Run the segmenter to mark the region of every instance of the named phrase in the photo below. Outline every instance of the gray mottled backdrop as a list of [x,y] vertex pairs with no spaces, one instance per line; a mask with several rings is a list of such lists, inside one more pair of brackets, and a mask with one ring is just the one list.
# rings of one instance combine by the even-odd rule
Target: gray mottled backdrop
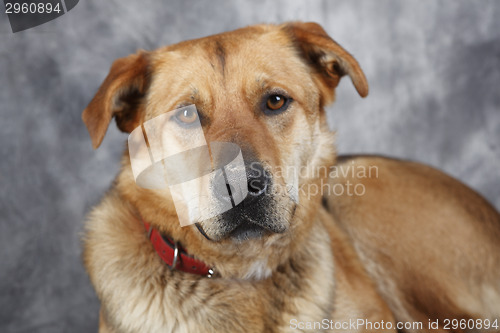
[[284,1],[177,1],[83,0],[74,10],[56,20],[34,29],[12,35],[2,5],[0,18],[0,332],[92,332],[97,330],[98,303],[82,265],[80,237],[85,213],[105,192],[118,169],[119,158],[127,137],[112,125],[101,147],[94,152],[80,115],[106,74],[112,61],[142,48],[146,49],[261,22],[282,22],[288,20],[310,20],[320,22],[334,38],[355,55],[364,68],[371,85],[370,97],[361,100],[347,79],[339,86],[337,103],[330,108],[331,124],[338,132],[340,153],[364,152],[379,153],[417,160],[439,167],[481,192],[500,209],[500,1],[399,1]]

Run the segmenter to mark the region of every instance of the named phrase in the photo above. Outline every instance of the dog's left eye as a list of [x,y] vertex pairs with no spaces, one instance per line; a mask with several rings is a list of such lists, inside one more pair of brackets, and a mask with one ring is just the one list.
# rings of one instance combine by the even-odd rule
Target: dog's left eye
[[271,94],[266,97],[264,102],[265,102],[264,108],[267,113],[272,114],[276,114],[283,111],[287,109],[290,101],[291,99],[281,94]]
[[186,127],[195,123],[198,118],[198,116],[196,112],[191,109],[182,109],[176,112],[174,117],[177,122],[182,126]]

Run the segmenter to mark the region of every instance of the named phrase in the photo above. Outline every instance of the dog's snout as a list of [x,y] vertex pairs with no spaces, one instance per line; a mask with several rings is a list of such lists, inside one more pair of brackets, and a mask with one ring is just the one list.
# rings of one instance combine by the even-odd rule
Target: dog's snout
[[264,168],[261,163],[257,162],[251,162],[247,168],[247,177],[248,191],[248,195],[255,198],[265,193],[268,187],[269,183],[269,176]]

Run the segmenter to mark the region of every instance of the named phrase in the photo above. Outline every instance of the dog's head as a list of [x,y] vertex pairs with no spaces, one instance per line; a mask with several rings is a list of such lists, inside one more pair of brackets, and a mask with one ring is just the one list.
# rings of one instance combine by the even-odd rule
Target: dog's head
[[230,256],[235,254],[230,249],[234,246],[251,257],[263,249],[286,248],[292,238],[296,240],[307,230],[314,219],[321,197],[320,183],[321,173],[310,171],[333,164],[334,159],[333,136],[327,127],[324,106],[334,101],[334,91],[342,76],[348,75],[360,95],[364,97],[369,92],[366,79],[355,59],[327,35],[318,24],[298,22],[280,25],[260,25],[177,44],[149,52],[142,51],[115,61],[107,77],[83,114],[83,119],[89,130],[94,148],[99,146],[113,117],[122,131],[130,132],[145,122],[166,112],[194,103],[199,113],[180,112],[174,115],[176,124],[181,127],[199,118],[207,142],[229,142],[237,144],[241,149],[245,163],[248,186],[248,194],[241,204],[219,215],[184,228],[179,227],[169,190],[148,190],[138,187],[134,182],[127,152],[124,157],[122,171],[118,178],[117,185],[122,194],[129,199],[142,216],[163,231],[183,240],[203,259],[219,254],[222,248]]

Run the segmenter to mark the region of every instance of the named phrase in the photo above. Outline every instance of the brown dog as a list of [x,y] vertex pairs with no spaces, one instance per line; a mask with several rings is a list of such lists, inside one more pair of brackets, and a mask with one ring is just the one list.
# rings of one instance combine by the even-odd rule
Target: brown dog
[[[248,172],[249,193],[243,204],[218,216],[181,228],[169,189],[143,189],[135,183],[128,150],[124,153],[121,170],[111,190],[88,217],[84,261],[102,305],[100,332],[277,332],[316,331],[360,332],[381,331],[434,332],[496,329],[495,322],[500,316],[500,218],[498,213],[476,193],[440,172],[419,164],[374,157],[341,158],[336,164],[333,135],[328,129],[324,107],[334,101],[334,90],[342,76],[349,75],[360,96],[367,96],[368,87],[364,74],[353,57],[336,43],[316,23],[292,23],[280,25],[259,25],[166,47],[150,52],[142,52],[117,60],[83,115],[95,149],[99,146],[113,116],[121,130],[129,132],[163,113],[195,103],[207,141],[233,142],[240,146],[245,160],[258,174]],[[286,177],[278,177],[276,170],[290,166],[294,168],[321,171],[298,174],[298,198],[277,194],[271,190],[289,182]],[[197,115],[181,113],[176,121],[183,125]],[[249,181],[257,181],[256,190]]]

